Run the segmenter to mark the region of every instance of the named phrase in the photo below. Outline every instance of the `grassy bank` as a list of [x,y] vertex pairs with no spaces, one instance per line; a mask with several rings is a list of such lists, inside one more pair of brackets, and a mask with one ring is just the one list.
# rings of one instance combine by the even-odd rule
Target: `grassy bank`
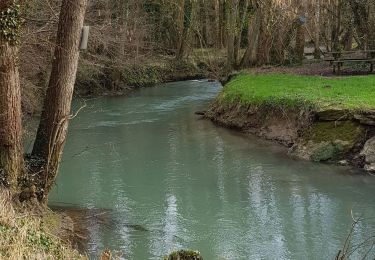
[[49,210],[42,218],[33,215],[29,213],[24,213],[16,211],[13,207],[9,195],[5,192],[0,190],[0,259],[9,259],[13,260],[24,259],[88,259],[72,249],[57,237],[56,230],[59,225],[59,216]]
[[343,109],[362,110],[375,108],[375,76],[356,76],[340,78],[329,78],[317,76],[307,76],[280,74],[269,74],[259,75],[242,73],[236,77],[225,86],[224,90],[220,95],[218,100],[230,103],[235,101],[243,104],[254,105],[280,105],[284,107],[290,107],[311,106],[317,109],[334,108]]

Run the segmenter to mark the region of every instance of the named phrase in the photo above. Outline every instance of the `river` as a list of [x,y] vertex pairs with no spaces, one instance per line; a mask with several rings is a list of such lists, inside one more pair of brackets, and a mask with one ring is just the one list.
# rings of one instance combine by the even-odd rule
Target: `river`
[[[98,255],[105,247],[120,252],[123,259],[160,259],[170,251],[182,248],[199,250],[206,259],[333,259],[347,237],[352,221],[351,212],[366,219],[357,226],[353,237],[352,246],[375,234],[375,202],[373,196],[375,181],[374,177],[353,175],[345,168],[295,160],[286,156],[286,148],[216,126],[193,113],[199,110],[204,110],[222,88],[219,83],[203,81],[190,81],[165,84],[157,87],[141,89],[125,97],[105,97],[89,100],[86,106],[71,123],[69,135],[57,184],[50,197],[50,204],[63,204],[91,208],[104,208],[110,211],[110,222],[104,225],[92,220],[89,224],[89,241],[87,249],[90,256]],[[358,259],[363,252],[353,252],[352,259]],[[75,108],[79,107],[80,102],[76,101]]]

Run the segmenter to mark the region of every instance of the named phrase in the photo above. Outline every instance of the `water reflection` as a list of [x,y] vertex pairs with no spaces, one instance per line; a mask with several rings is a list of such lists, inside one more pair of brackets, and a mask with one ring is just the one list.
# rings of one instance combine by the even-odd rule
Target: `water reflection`
[[[269,143],[216,127],[209,122],[197,118],[193,112],[203,110],[220,89],[219,84],[199,82],[172,83],[160,88],[143,89],[129,97],[95,99],[72,123],[58,185],[51,198],[52,202],[72,203],[83,207],[110,208],[111,222],[104,224],[93,219],[89,221],[89,253],[94,256],[107,247],[120,251],[124,259],[159,259],[170,251],[182,248],[199,249],[206,259],[333,259],[346,237],[352,221],[350,211],[368,217],[375,217],[375,203],[372,198],[375,182],[373,178],[345,175],[346,170],[330,166],[292,160],[286,157],[284,149]],[[375,229],[374,220],[361,223],[353,237],[352,247],[369,237]],[[356,260],[362,254],[357,252],[352,255]]]

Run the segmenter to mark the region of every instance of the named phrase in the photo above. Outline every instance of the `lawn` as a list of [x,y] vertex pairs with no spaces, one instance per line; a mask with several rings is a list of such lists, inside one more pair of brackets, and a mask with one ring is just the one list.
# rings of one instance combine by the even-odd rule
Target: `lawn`
[[245,104],[264,105],[281,105],[287,107],[312,106],[317,109],[324,108],[333,108],[359,110],[370,109],[375,109],[375,75],[365,76],[357,76],[334,78],[329,78],[317,76],[306,76],[282,74],[263,74],[259,75],[243,73],[237,76],[225,86],[224,90],[220,95],[219,100],[226,102],[231,102],[238,101]]

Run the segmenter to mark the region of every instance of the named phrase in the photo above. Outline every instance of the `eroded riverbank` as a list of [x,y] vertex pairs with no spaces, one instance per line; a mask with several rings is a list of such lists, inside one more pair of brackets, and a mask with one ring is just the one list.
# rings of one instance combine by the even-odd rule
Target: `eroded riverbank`
[[[350,99],[352,94],[349,87],[335,89],[341,84],[348,85],[345,79],[337,80],[319,80],[319,78],[308,77],[304,78],[299,76],[271,74],[266,76],[258,75],[249,76],[243,75],[231,82],[211,105],[205,116],[218,124],[262,137],[266,139],[278,142],[290,148],[289,154],[307,160],[318,162],[329,162],[344,165],[350,165],[371,172],[375,172],[375,134],[375,110],[371,109],[372,104],[367,99],[367,92],[371,96],[373,85],[361,87],[365,88],[356,90],[363,93],[359,95],[353,95],[354,101]],[[349,83],[366,82],[363,77],[353,77],[348,79]],[[305,80],[306,85],[313,84],[304,90],[303,86],[298,86],[300,80]],[[297,83],[297,89],[288,88],[288,84]],[[254,82],[246,81],[248,76]],[[294,82],[287,77],[294,78]]]

